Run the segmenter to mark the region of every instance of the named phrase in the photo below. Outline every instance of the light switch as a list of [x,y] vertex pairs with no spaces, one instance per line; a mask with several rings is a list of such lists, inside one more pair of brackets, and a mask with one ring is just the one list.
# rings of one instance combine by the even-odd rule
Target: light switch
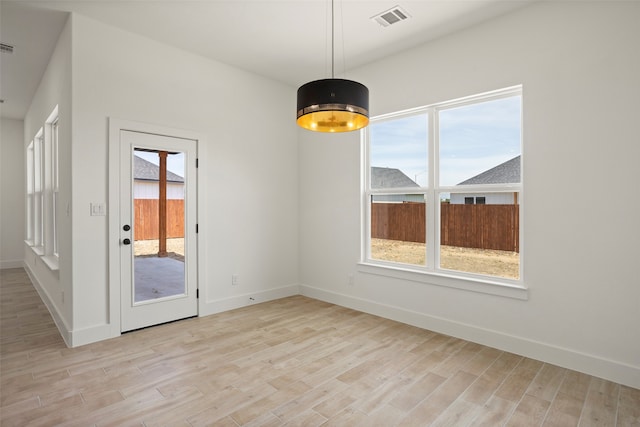
[[104,203],[92,203],[90,204],[91,212],[91,216],[105,216],[106,214],[106,208]]

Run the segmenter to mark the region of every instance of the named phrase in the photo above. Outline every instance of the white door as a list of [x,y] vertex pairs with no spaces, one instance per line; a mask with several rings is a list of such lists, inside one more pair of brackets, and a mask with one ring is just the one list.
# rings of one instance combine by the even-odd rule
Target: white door
[[196,168],[197,142],[192,140],[125,130],[120,130],[120,234],[121,298],[121,332],[128,331],[197,315],[197,297],[196,188]]

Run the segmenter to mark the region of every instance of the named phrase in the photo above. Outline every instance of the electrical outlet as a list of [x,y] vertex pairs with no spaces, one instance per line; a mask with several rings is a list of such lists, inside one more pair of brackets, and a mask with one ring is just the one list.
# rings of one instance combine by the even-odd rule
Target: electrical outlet
[[353,274],[349,274],[348,277],[348,282],[347,282],[349,286],[354,286],[354,276]]
[[235,275],[232,275],[232,286],[237,286],[239,283],[239,276],[237,274],[233,274]]

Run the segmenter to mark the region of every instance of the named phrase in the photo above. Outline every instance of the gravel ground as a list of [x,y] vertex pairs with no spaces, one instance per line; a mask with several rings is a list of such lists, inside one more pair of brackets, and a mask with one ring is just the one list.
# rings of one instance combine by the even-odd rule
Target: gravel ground
[[[157,254],[159,246],[158,240],[139,240],[134,242],[134,256],[148,256]],[[173,239],[167,239],[167,243],[166,248],[169,255],[170,256],[177,259],[184,259],[184,238],[175,238]]]
[[[519,279],[519,253],[511,252],[495,250],[488,250],[447,246],[441,246],[441,268],[513,279]],[[372,239],[372,258],[382,260],[406,263],[416,265],[425,265],[425,244],[381,239]]]

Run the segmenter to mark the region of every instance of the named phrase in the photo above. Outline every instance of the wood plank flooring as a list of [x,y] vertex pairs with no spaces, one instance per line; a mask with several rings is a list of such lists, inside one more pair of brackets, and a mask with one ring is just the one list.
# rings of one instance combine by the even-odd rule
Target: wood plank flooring
[[121,337],[73,349],[66,348],[50,316],[22,269],[1,270],[1,284],[0,424],[4,426],[453,426],[640,426],[640,390],[498,350],[300,296],[259,304],[212,316],[187,320],[126,334]]

